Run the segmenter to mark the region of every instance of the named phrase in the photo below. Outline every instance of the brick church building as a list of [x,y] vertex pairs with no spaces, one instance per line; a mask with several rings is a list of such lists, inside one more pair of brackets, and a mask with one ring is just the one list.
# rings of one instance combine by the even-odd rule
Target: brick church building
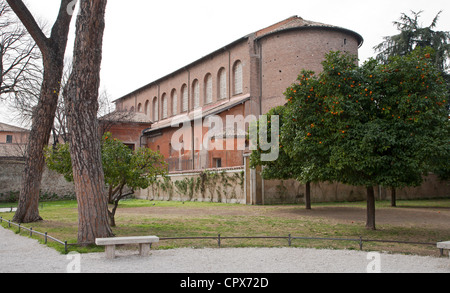
[[[196,170],[213,168],[243,166],[244,153],[248,152],[248,143],[246,139],[247,122],[244,129],[235,126],[250,116],[257,117],[266,113],[272,108],[286,103],[283,92],[294,82],[302,69],[306,69],[320,72],[325,55],[331,51],[348,52],[357,56],[359,47],[363,44],[363,38],[357,33],[347,29],[321,23],[309,21],[295,16],[245,36],[197,60],[114,101],[117,111],[109,117],[102,117],[103,122],[113,120],[109,129],[115,137],[121,140],[132,148],[145,147],[160,151],[166,158],[170,171]],[[235,119],[232,124],[226,123],[231,117]],[[217,125],[217,119],[222,119],[223,123]]]

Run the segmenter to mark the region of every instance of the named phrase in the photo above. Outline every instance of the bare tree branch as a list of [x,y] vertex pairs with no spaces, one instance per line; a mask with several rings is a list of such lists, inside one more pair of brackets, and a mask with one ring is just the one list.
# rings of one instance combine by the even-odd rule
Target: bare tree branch
[[19,99],[25,95],[29,95],[29,87],[35,83],[40,85],[42,81],[42,74],[41,55],[35,43],[26,30],[20,23],[8,5],[5,0],[0,0],[0,26],[1,30],[0,41],[0,94],[3,100],[7,98],[15,99]]
[[33,38],[43,54],[48,51],[49,44],[50,40],[46,37],[37,23],[35,19],[24,3],[20,0],[6,0],[11,8],[16,14],[28,31]]
[[43,148],[48,145],[51,133],[54,123],[55,116],[61,84],[61,78],[63,73],[65,53],[72,16],[67,9],[72,0],[62,0],[57,18],[53,26],[50,38],[47,38],[22,0],[6,0],[12,9],[33,38],[40,50],[43,57],[43,63],[44,71],[38,103],[34,108],[32,112],[32,125],[27,148],[28,154],[23,175],[22,184],[20,192],[18,208],[13,220],[20,223],[28,223],[40,220],[38,205],[39,199],[39,193],[45,160],[44,159]]

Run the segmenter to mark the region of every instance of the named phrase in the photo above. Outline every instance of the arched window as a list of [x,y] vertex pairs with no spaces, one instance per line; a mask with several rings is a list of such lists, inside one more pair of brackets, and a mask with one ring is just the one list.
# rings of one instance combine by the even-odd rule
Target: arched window
[[206,104],[212,103],[213,99],[212,94],[212,75],[208,73],[205,77],[205,88],[204,86],[205,91],[204,95],[205,103]]
[[151,111],[150,105],[150,101],[148,99],[145,103],[145,113],[146,115],[150,115]]
[[140,102],[138,105],[138,112],[141,113],[142,111],[142,105]]
[[233,82],[234,80],[233,87],[233,94],[235,95],[244,93],[243,92],[243,77],[242,64],[240,61],[236,61],[233,67]]
[[171,95],[171,100],[172,114],[173,116],[178,114],[178,97],[177,93],[175,89],[173,89]]
[[198,80],[194,80],[192,88],[193,95],[193,108],[195,109],[199,107],[200,107],[200,88]]
[[132,108],[131,106],[130,112],[133,112],[131,113],[135,112],[135,110],[134,105]]
[[227,83],[226,72],[225,68],[221,68],[219,71],[218,76],[218,98],[219,100],[227,98]]
[[182,102],[181,104],[182,108],[182,112],[187,112],[189,108],[189,104],[188,91],[186,84],[185,83],[182,87],[181,93],[182,95]]
[[166,119],[168,116],[168,102],[166,94],[164,93],[162,96],[162,119]]
[[153,108],[152,113],[153,121],[155,122],[159,120],[159,116],[158,114],[159,110],[158,99],[157,97],[154,97],[153,102]]

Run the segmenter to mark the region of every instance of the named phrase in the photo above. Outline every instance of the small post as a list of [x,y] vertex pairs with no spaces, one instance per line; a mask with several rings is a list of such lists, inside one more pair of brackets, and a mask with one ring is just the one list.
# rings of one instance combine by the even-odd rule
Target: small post
[[289,234],[289,240],[288,238],[289,247],[291,247],[291,234]]
[[30,231],[30,238],[32,235],[33,228],[31,226]]
[[21,228],[21,224],[18,224],[18,232],[20,233]]
[[66,255],[68,251],[67,242],[66,240],[64,244],[65,250]]
[[360,250],[363,250],[363,245],[362,236],[360,236],[360,242],[359,240]]
[[220,249],[221,245],[221,240],[220,236],[222,235],[218,234],[218,246]]
[[47,244],[47,234],[49,233],[45,232],[44,235],[44,243]]
[[11,226],[11,222],[12,221],[8,220],[8,225],[9,229]]
[[0,218],[0,222],[1,224],[3,220],[1,216]]

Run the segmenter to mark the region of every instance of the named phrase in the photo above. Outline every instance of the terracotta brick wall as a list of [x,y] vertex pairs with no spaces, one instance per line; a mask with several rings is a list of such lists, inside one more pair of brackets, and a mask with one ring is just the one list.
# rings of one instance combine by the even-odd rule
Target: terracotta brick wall
[[326,54],[332,51],[336,51],[347,52],[357,56],[358,52],[358,42],[356,38],[339,31],[329,30],[310,29],[306,30],[297,30],[277,33],[266,37],[260,40],[262,60],[261,65],[262,97],[263,104],[262,109],[263,113],[267,113],[271,108],[281,105],[285,103],[284,94],[286,88],[296,81],[302,69],[307,69],[319,73],[323,70],[321,63],[324,59]]
[[[142,135],[142,131],[150,127],[151,124],[126,123],[118,123],[109,127],[107,130],[112,133],[114,137],[121,141],[125,144],[131,146],[135,149],[141,147],[140,139]],[[146,145],[141,145],[144,146]]]
[[[196,79],[199,83],[200,105],[205,110],[210,108],[219,103],[219,79],[218,73],[223,68],[226,72],[227,100],[237,96],[249,95],[250,99],[246,103],[227,110],[220,115],[224,122],[226,115],[253,115],[257,117],[265,113],[275,106],[283,105],[285,101],[283,94],[287,87],[296,81],[298,75],[303,68],[319,72],[323,69],[321,63],[328,51],[345,51],[357,55],[358,51],[359,41],[354,33],[339,29],[304,27],[296,29],[281,30],[275,33],[268,33],[281,25],[298,22],[300,19],[293,17],[243,38],[152,83],[117,101],[117,109],[138,110],[145,114],[154,122],[151,128],[156,129],[147,140],[147,146],[154,150],[159,150],[167,159],[181,157],[195,169],[209,168],[217,166],[219,159],[221,167],[243,166],[243,151],[237,150],[190,151],[186,147],[183,154],[170,151],[171,139],[176,130],[171,127],[157,130],[182,110],[182,87],[186,84],[189,95],[189,113],[193,112],[193,83]],[[233,67],[237,60],[242,63],[242,93],[234,96]],[[210,74],[212,78],[212,103],[205,105],[205,77]],[[122,130],[116,129],[119,136],[129,135],[126,140],[133,141],[131,135],[136,135],[135,142],[141,130],[135,132],[130,127],[123,125]],[[191,145],[200,143],[204,139],[197,135],[192,139],[192,133],[185,143]],[[172,104],[171,95],[174,90],[177,94],[177,113],[172,113]],[[163,96],[167,97],[167,119],[163,119]],[[159,111],[157,115],[153,115],[153,102],[158,101]],[[195,132],[205,135],[209,129],[203,129]]]

